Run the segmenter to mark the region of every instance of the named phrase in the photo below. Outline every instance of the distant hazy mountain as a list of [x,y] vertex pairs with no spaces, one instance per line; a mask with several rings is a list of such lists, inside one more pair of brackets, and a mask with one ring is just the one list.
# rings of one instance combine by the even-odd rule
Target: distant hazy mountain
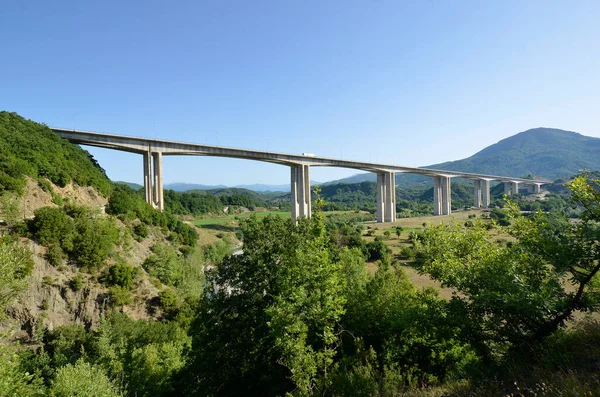
[[257,184],[245,185],[236,185],[235,188],[241,188],[259,192],[265,192],[269,191],[274,192],[284,192],[291,191],[289,182],[288,184],[276,185]]
[[[600,170],[600,138],[588,137],[575,132],[549,128],[535,128],[520,133],[500,141],[465,159],[426,166],[426,168],[469,172],[518,177],[530,174],[552,180],[570,176],[576,174],[583,169]],[[396,174],[397,183],[403,185],[409,185],[431,180],[430,178],[413,175]],[[361,173],[353,176],[328,183],[336,183],[340,182],[353,183],[367,181],[376,181],[374,173]]]
[[[198,184],[176,183],[164,185],[164,189],[169,189],[180,192],[192,190],[208,190],[229,188],[227,185],[206,185]],[[251,190],[257,192],[288,192],[291,190],[289,182],[288,184],[274,185],[261,184],[243,185],[237,185],[230,188],[236,188]],[[313,181],[311,179],[311,185],[317,184],[318,186],[322,182]],[[129,185],[135,185],[137,184],[131,184],[124,182],[120,182]],[[136,185],[141,189],[142,186]]]
[[168,189],[180,192],[191,190],[207,190],[214,189],[225,188],[228,186],[222,185],[205,185],[199,184],[177,183],[172,183],[164,185],[164,189]]

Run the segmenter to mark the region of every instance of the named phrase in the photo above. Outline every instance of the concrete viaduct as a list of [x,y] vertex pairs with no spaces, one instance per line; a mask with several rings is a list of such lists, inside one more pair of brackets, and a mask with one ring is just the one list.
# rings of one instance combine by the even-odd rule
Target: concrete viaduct
[[377,222],[392,222],[396,220],[395,173],[406,173],[424,175],[433,178],[434,188],[434,215],[449,215],[451,211],[451,195],[450,184],[452,178],[466,178],[474,181],[474,207],[488,207],[490,203],[490,181],[498,181],[504,183],[505,193],[509,195],[518,193],[519,185],[528,186],[530,192],[539,192],[542,185],[549,182],[545,180],[536,180],[422,168],[398,166],[318,157],[311,155],[298,155],[186,143],[67,129],[50,128],[57,135],[76,144],[105,148],[141,154],[143,158],[145,201],[157,209],[164,210],[162,167],[162,155],[186,155],[228,157],[274,163],[289,166],[291,171],[291,184],[292,218],[311,217],[310,166],[327,166],[357,169],[377,173]]

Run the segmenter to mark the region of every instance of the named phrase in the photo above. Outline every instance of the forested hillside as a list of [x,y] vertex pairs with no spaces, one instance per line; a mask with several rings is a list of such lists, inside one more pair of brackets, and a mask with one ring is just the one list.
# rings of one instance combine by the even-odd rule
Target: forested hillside
[[104,195],[109,195],[112,185],[101,168],[86,151],[60,138],[45,126],[23,118],[15,113],[0,111],[0,191],[9,190],[21,193],[25,185],[25,176],[29,176],[35,180],[42,181],[46,179],[58,186],[64,186],[71,182],[84,186],[92,186]]

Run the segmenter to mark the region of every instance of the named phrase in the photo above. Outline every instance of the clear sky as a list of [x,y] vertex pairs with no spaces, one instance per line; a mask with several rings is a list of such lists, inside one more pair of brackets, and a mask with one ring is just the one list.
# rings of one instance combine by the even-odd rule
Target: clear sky
[[[316,1],[285,0],[153,1],[89,1],[3,0],[0,12],[0,108],[52,126],[217,145],[295,153],[307,152],[330,157],[417,166],[464,158],[499,140],[536,126],[555,127],[600,137],[600,2],[595,0],[555,1],[364,0]],[[240,160],[196,157],[167,157],[164,161],[164,183],[180,182],[229,185],[258,183],[281,184],[290,182],[288,167]],[[142,181],[142,156],[88,147],[112,180]],[[352,175],[357,171],[331,168],[312,168],[312,180],[325,181]]]

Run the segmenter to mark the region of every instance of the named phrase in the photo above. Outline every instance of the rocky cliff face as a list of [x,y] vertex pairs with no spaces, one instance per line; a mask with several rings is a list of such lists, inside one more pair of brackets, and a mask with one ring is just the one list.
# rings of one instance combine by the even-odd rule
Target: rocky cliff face
[[[75,324],[87,327],[95,327],[110,307],[110,296],[108,288],[99,282],[102,270],[93,275],[79,270],[76,266],[64,259],[59,266],[52,266],[45,258],[46,248],[24,237],[22,241],[32,253],[34,268],[28,280],[28,286],[6,311],[10,321],[0,325],[0,331],[18,331],[13,337],[27,340],[34,335],[36,329],[47,329],[52,330],[62,325]],[[90,187],[82,187],[71,184],[63,188],[52,185],[50,191],[39,186],[37,182],[28,179],[24,195],[19,198],[19,208],[21,216],[26,219],[32,218],[35,210],[45,206],[56,206],[54,196],[65,202],[102,209],[108,201]],[[136,279],[133,293],[133,303],[119,309],[135,319],[148,319],[156,315],[151,309],[151,302],[157,298],[159,288],[150,281],[146,273],[140,270],[141,276]],[[145,258],[151,254],[150,247],[156,243],[165,241],[152,234],[142,242],[135,241],[126,232],[123,223],[116,221],[122,231],[119,245],[115,247],[116,254],[130,265],[140,267]],[[112,259],[105,264],[107,268],[116,261]]]
[[76,324],[88,327],[97,323],[107,304],[107,291],[99,285],[90,281],[88,275],[82,275],[85,283],[79,291],[75,291],[72,286],[72,281],[76,274],[75,268],[64,266],[60,269],[52,266],[44,259],[45,248],[30,241],[28,245],[34,256],[34,268],[29,280],[28,287],[8,310],[11,317],[25,330],[30,332],[38,326],[38,322],[42,320],[44,327],[51,330],[61,325],[70,324]]

